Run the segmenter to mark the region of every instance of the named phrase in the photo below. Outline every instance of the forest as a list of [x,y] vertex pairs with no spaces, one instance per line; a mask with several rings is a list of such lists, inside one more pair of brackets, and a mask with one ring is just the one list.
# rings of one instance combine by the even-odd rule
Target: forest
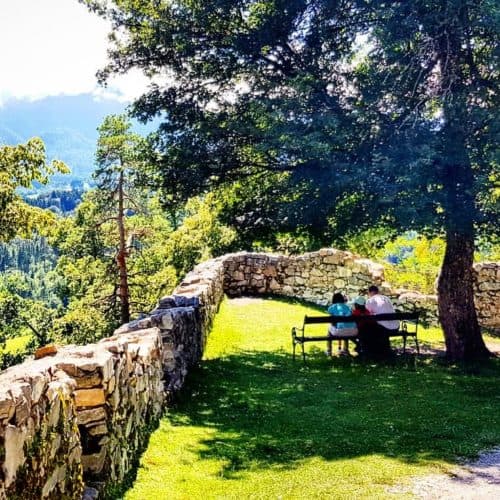
[[[45,343],[86,343],[109,335],[117,326],[151,310],[160,296],[169,293],[191,267],[204,259],[241,249],[298,253],[333,245],[385,263],[391,283],[431,294],[437,285],[440,318],[450,360],[488,357],[473,305],[472,270],[474,259],[498,259],[500,176],[498,158],[498,52],[494,50],[500,19],[495,2],[481,1],[473,4],[462,0],[401,2],[355,1],[229,1],[181,2],[81,0],[93,11],[106,18],[123,37],[110,39],[110,63],[97,75],[104,84],[112,75],[138,69],[153,78],[148,91],[131,106],[128,115],[108,115],[98,129],[92,189],[22,196],[35,183],[48,184],[51,175],[67,173],[72,166],[47,159],[43,142],[35,137],[22,144],[0,146],[0,331],[3,339],[26,337],[26,346],[16,356],[2,350],[2,369]],[[131,119],[159,121],[158,130],[144,137],[132,132]]]

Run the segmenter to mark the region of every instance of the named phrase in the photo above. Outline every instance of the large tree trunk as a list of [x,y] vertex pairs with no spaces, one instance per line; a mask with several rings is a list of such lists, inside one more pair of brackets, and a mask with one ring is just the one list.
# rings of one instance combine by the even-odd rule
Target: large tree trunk
[[466,361],[485,358],[491,355],[484,343],[481,334],[474,303],[473,272],[473,264],[474,242],[472,234],[450,229],[447,233],[447,242],[445,255],[438,283],[438,306],[440,322],[444,331],[447,355],[451,361]]

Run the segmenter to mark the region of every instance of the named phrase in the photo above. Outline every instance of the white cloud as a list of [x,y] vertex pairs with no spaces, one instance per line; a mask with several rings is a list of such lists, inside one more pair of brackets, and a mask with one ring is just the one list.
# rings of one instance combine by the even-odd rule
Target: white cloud
[[72,95],[83,93],[93,93],[102,97],[128,100],[139,95],[147,84],[147,79],[140,73],[115,78],[105,90],[99,88],[95,76],[96,71],[104,66],[106,61],[107,34],[110,26],[103,20],[90,12],[76,0],[0,0],[0,45],[1,49],[0,70],[0,104],[10,98],[36,100],[44,97],[63,94]]

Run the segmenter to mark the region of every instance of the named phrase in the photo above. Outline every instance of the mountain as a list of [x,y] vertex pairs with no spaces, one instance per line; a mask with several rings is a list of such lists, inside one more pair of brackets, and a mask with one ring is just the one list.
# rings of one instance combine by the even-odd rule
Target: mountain
[[[72,172],[70,176],[56,176],[51,184],[69,183],[72,179],[88,180],[94,169],[94,155],[98,134],[96,130],[106,115],[124,113],[126,104],[113,100],[105,99],[98,100],[90,94],[82,94],[74,96],[64,96],[50,97],[36,101],[14,100],[7,101],[0,109],[0,144],[17,144],[35,136],[42,138],[45,143],[49,159],[57,158],[65,162],[70,168]],[[139,133],[145,134],[153,128],[138,125],[133,128]]]

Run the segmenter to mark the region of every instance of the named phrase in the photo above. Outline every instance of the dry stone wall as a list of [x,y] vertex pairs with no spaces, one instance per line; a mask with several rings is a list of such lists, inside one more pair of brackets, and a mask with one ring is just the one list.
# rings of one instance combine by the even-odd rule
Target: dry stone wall
[[332,249],[323,249],[317,252],[313,252],[298,256],[291,256],[249,253],[239,253],[226,256],[224,261],[225,277],[224,287],[229,296],[273,294],[299,298],[325,306],[331,299],[333,291],[338,290],[353,296],[358,294],[372,284],[377,284],[386,292],[386,287],[383,281],[383,266],[366,259],[360,258],[349,252]]
[[198,266],[188,275],[171,296],[163,298],[151,314],[121,327],[112,337],[91,345],[43,350],[47,357],[25,362],[0,374],[0,499],[81,499],[85,483],[100,487],[123,480],[148,435],[148,426],[158,419],[168,399],[181,388],[190,368],[200,362],[210,326],[222,299],[224,274],[222,261],[216,259]]
[[480,324],[484,327],[500,333],[500,262],[486,262],[484,263],[478,263],[474,265],[476,279],[475,282],[475,302]]
[[[181,388],[190,369],[201,360],[209,330],[225,291],[231,296],[269,294],[296,297],[323,305],[328,303],[334,290],[340,290],[354,297],[373,283],[378,284],[383,292],[392,296],[397,306],[404,309],[421,308],[431,321],[436,318],[436,297],[410,293],[396,293],[384,282],[383,267],[347,252],[331,249],[324,249],[300,256],[288,256],[253,253],[232,254],[200,264],[189,273],[171,296],[164,297],[150,314],[121,327],[113,337],[92,345],[44,350],[46,357],[25,362],[0,374],[0,499],[81,499],[85,481],[101,485],[122,481],[147,436],[147,426],[158,418],[169,399]],[[500,263],[477,264],[476,298],[479,317],[483,325],[493,329],[499,329],[500,279]]]
[[[340,291],[352,297],[365,292],[369,285],[376,283],[384,294],[390,296],[398,310],[407,311],[420,310],[425,324],[438,325],[437,295],[427,295],[405,290],[397,290],[384,281],[384,271],[383,266],[348,252],[332,249],[323,249],[316,252],[307,253],[299,256],[289,256],[243,252],[224,256],[224,287],[229,296],[272,294],[300,298],[321,305],[325,305],[330,302],[333,291]],[[500,263],[483,263],[475,265],[476,276],[475,289],[476,308],[481,326],[494,331],[500,330]]]
[[82,472],[89,481],[109,482],[122,480],[144,439],[144,427],[159,416],[163,408],[164,394],[162,378],[161,341],[159,330],[153,329],[120,335],[89,346],[59,348],[54,355],[13,367],[0,375],[0,406],[2,410],[0,424],[0,437],[3,451],[0,486],[0,498],[36,499],[41,498],[80,498],[83,490]]

